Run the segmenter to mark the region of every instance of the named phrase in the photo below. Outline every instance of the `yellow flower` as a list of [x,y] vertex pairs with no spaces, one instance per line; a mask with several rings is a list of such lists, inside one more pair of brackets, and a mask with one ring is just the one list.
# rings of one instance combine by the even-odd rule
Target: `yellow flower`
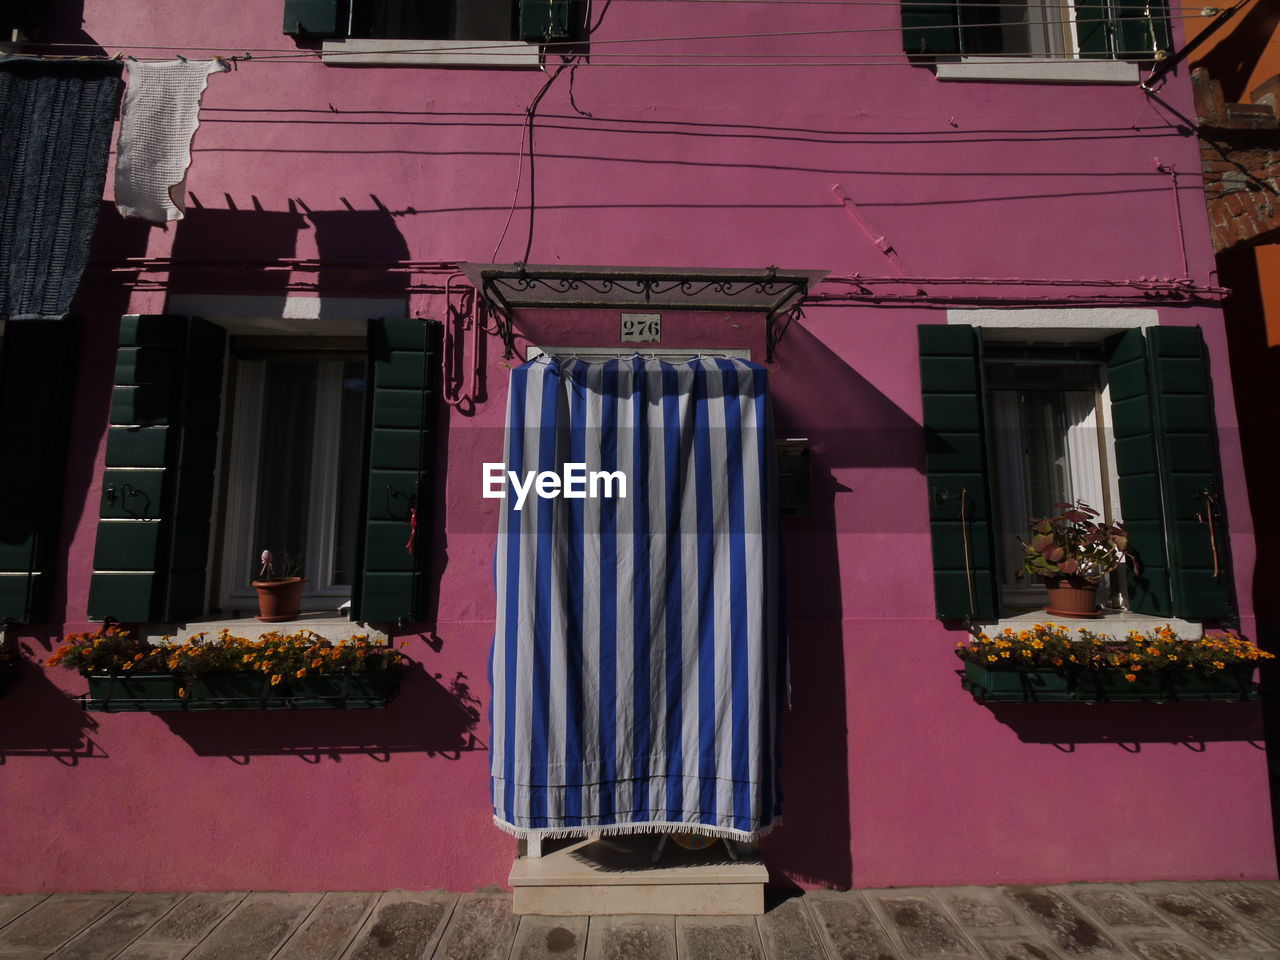
[[305,667],[296,671],[295,677],[299,678],[304,678],[307,674],[307,670]]
[[283,677],[279,674],[273,674],[270,679],[270,685],[273,686],[277,685],[282,682]]

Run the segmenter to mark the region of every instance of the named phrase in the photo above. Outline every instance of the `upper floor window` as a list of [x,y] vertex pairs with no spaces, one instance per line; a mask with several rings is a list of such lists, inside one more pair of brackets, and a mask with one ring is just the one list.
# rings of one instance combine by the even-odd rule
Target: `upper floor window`
[[933,59],[981,57],[1061,58],[1148,60],[1171,48],[1168,10],[1163,0],[970,0],[913,0],[902,5],[904,51],[915,59]]
[[493,66],[538,65],[538,44],[572,41],[580,36],[584,12],[574,0],[284,0],[284,32],[300,39],[324,39],[322,54],[326,62],[352,64],[488,65]]

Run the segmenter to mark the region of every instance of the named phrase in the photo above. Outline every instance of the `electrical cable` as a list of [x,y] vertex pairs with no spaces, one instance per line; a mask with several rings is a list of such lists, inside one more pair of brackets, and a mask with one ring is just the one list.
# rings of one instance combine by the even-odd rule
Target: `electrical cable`
[[[552,41],[539,45],[545,48],[575,48],[587,43],[594,50],[602,45],[641,44],[718,40],[787,38],[936,30],[936,26],[895,25],[880,27],[856,27],[801,31],[778,31],[732,34],[690,35],[666,37],[604,38],[588,40]],[[453,42],[445,51],[438,48],[369,50],[338,53],[344,58],[411,53],[433,53],[504,56],[510,56],[510,41],[494,41],[471,44]],[[254,48],[247,48],[248,57],[226,56],[227,60],[275,62],[291,59],[313,60],[327,53],[323,51],[274,48],[258,48],[256,52],[266,56],[254,56]],[[95,44],[65,43],[28,43],[31,47],[68,48],[102,48],[142,50],[192,50],[207,51],[228,48],[195,46],[112,44],[99,42]],[[1206,16],[1206,10],[1194,14],[1176,15],[1171,13],[1112,18],[1107,22],[1126,22],[1145,23],[1153,20],[1198,19]],[[994,21],[985,23],[964,24],[964,30],[1008,26],[1006,22]],[[1074,19],[1036,21],[1035,26],[1072,25]],[[731,0],[630,0],[630,2],[731,2]],[[1036,55],[1034,59],[1041,60],[1060,55]],[[91,56],[84,59],[107,59],[111,57]],[[994,2],[992,6],[1006,5]]]

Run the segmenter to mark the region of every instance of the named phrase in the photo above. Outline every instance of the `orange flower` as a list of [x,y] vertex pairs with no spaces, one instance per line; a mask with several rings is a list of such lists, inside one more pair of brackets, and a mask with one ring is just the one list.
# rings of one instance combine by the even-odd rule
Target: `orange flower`
[[304,678],[307,674],[307,668],[302,668],[297,670],[295,676],[298,678]]
[[1135,682],[1137,678],[1136,674],[1132,673],[1128,673],[1124,675],[1124,676],[1127,681],[1131,683]]
[[279,674],[273,674],[270,679],[270,685],[273,686],[280,684],[284,678]]

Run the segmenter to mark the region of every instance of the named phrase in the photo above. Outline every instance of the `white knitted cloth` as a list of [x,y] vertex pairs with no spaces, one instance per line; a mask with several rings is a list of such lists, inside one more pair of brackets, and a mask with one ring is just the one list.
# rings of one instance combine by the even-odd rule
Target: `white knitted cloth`
[[191,143],[199,123],[200,101],[210,74],[224,69],[218,61],[131,62],[127,64],[127,83],[117,151],[115,178],[115,201],[120,214],[161,223],[184,218],[186,172],[190,162]]

